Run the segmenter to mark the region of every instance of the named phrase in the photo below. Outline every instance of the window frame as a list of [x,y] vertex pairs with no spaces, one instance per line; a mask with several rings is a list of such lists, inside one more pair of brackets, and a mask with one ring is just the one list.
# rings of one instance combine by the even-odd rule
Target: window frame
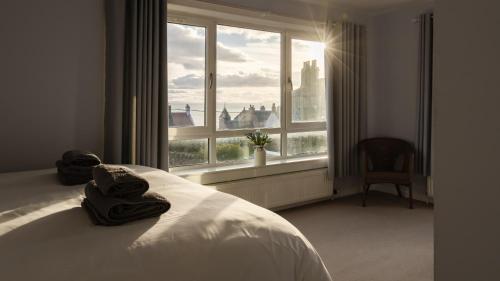
[[[205,50],[205,126],[168,128],[168,141],[175,140],[208,139],[208,164],[203,164],[174,167],[170,167],[171,170],[184,170],[196,167],[206,167],[227,166],[249,162],[249,160],[221,162],[217,162],[216,140],[220,138],[233,137],[241,137],[248,133],[255,131],[255,129],[217,130],[216,125],[217,59],[217,26],[219,25],[277,33],[280,34],[281,41],[280,80],[280,128],[263,128],[259,130],[271,134],[280,134],[280,151],[281,156],[268,158],[272,160],[309,157],[313,155],[306,155],[288,156],[287,143],[288,133],[326,131],[326,122],[292,122],[291,107],[292,103],[291,98],[292,90],[288,82],[291,78],[291,39],[322,41],[322,36],[318,34],[311,34],[311,31],[288,29],[262,23],[250,23],[217,16],[208,16],[172,11],[167,11],[167,22],[172,23],[206,27]],[[327,153],[320,153],[314,155],[323,156]],[[210,88],[210,74],[213,78]]]
[[173,16],[172,17],[168,16],[167,18],[167,22],[176,24],[187,25],[206,28],[205,29],[205,84],[204,103],[205,111],[204,126],[178,127],[169,127],[168,132],[169,136],[198,136],[209,133],[211,125],[209,116],[210,117],[208,112],[211,110],[210,105],[209,98],[211,95],[210,91],[215,87],[210,88],[209,74],[211,70],[213,63],[209,60],[211,60],[210,51],[209,45],[211,44],[210,28],[211,22],[205,19],[199,18],[188,18]]
[[292,132],[313,131],[319,131],[326,130],[326,121],[313,121],[293,122],[292,117],[292,93],[294,89],[292,82],[292,41],[293,39],[309,41],[320,41],[318,37],[310,34],[306,34],[302,32],[296,32],[292,31],[287,33],[286,43],[287,47],[286,49],[287,53],[286,64],[287,64],[286,73],[287,94],[286,103],[287,112],[286,119],[286,126],[287,130]]

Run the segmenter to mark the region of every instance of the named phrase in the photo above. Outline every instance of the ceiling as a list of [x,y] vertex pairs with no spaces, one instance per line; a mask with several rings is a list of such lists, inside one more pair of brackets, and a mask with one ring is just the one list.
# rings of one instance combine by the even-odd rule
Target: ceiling
[[364,10],[380,10],[408,4],[421,2],[422,3],[433,2],[433,0],[294,0],[292,1],[309,3],[321,5],[327,5],[332,6],[339,5],[337,6],[347,7]]

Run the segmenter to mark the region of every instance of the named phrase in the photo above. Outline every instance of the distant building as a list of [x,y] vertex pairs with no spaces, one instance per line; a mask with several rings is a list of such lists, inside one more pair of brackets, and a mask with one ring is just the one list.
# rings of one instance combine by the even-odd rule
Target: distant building
[[254,105],[250,105],[248,109],[244,108],[233,120],[231,117],[225,106],[219,117],[219,129],[223,130],[226,129],[254,128],[271,128],[280,126],[279,113],[279,108],[273,103],[271,110],[266,110],[265,106],[261,106],[259,110],[256,110]]
[[169,104],[169,126],[174,127],[185,127],[194,126],[194,122],[191,115],[191,109],[188,103],[185,107],[185,112],[172,112],[171,104],[170,106]]
[[324,117],[325,90],[324,79],[319,79],[319,69],[316,60],[304,62],[301,72],[301,83],[300,87],[292,92],[292,119],[304,121],[309,120],[318,120]]

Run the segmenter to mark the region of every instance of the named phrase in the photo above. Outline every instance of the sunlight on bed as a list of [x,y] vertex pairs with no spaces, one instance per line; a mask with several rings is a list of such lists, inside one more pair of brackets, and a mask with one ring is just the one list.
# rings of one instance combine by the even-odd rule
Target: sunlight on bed
[[[24,206],[14,209],[5,211],[0,213],[0,222],[3,226],[0,230],[0,235],[3,235],[24,225],[30,223],[46,216],[48,216],[80,205],[81,199],[74,198],[63,201],[59,201],[52,204],[46,205],[44,203],[38,204],[32,204]],[[45,205],[45,206],[40,208],[40,205]]]

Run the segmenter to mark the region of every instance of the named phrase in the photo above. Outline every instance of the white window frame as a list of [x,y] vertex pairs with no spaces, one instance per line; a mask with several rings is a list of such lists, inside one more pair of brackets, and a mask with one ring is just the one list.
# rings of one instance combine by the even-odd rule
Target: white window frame
[[169,136],[178,136],[183,138],[181,139],[187,139],[183,137],[206,135],[210,133],[210,129],[213,124],[211,124],[211,120],[209,112],[212,110],[210,100],[209,102],[210,97],[214,95],[213,91],[214,85],[210,83],[209,74],[213,72],[214,57],[210,53],[210,45],[215,44],[215,43],[210,41],[215,38],[210,34],[212,31],[212,22],[208,20],[200,18],[169,16],[167,18],[169,23],[188,25],[205,28],[205,78],[205,95],[204,99],[205,111],[204,126],[180,127],[169,127]]
[[309,41],[321,41],[321,39],[314,35],[309,34],[302,32],[295,32],[287,32],[286,39],[286,66],[286,77],[287,91],[286,106],[287,110],[286,121],[286,127],[287,131],[292,132],[317,131],[321,131],[326,130],[326,121],[314,121],[292,122],[292,94],[295,85],[293,85],[291,81],[292,77],[292,39],[304,40]]
[[[271,22],[267,19],[262,21],[251,17],[251,22],[246,20],[234,20],[234,15],[225,17],[225,14],[217,12],[215,16],[205,16],[204,12],[210,13],[210,11],[202,11],[197,10],[193,13],[186,13],[182,5],[168,10],[167,17],[168,22],[205,27],[206,31],[206,46],[205,98],[205,126],[178,128],[169,128],[169,140],[177,140],[208,139],[209,158],[207,164],[203,164],[169,168],[173,170],[191,169],[195,167],[205,167],[224,166],[238,164],[249,160],[221,162],[217,162],[216,155],[216,138],[235,137],[242,137],[246,134],[255,131],[255,129],[216,130],[216,115],[217,67],[216,47],[217,41],[217,25],[221,25],[279,33],[281,37],[281,69],[280,112],[280,128],[264,128],[260,130],[269,134],[279,134],[281,138],[281,156],[271,159],[284,159],[308,157],[313,155],[306,155],[288,156],[287,149],[287,133],[326,131],[326,122],[292,122],[291,113],[291,95],[293,90],[287,81],[291,81],[291,39],[297,39],[315,41],[321,41],[322,28],[318,33],[318,26],[301,28],[301,25],[297,25],[295,30],[283,27],[287,25],[278,22]],[[321,156],[327,153],[313,154]],[[212,74],[212,83],[209,79]]]

